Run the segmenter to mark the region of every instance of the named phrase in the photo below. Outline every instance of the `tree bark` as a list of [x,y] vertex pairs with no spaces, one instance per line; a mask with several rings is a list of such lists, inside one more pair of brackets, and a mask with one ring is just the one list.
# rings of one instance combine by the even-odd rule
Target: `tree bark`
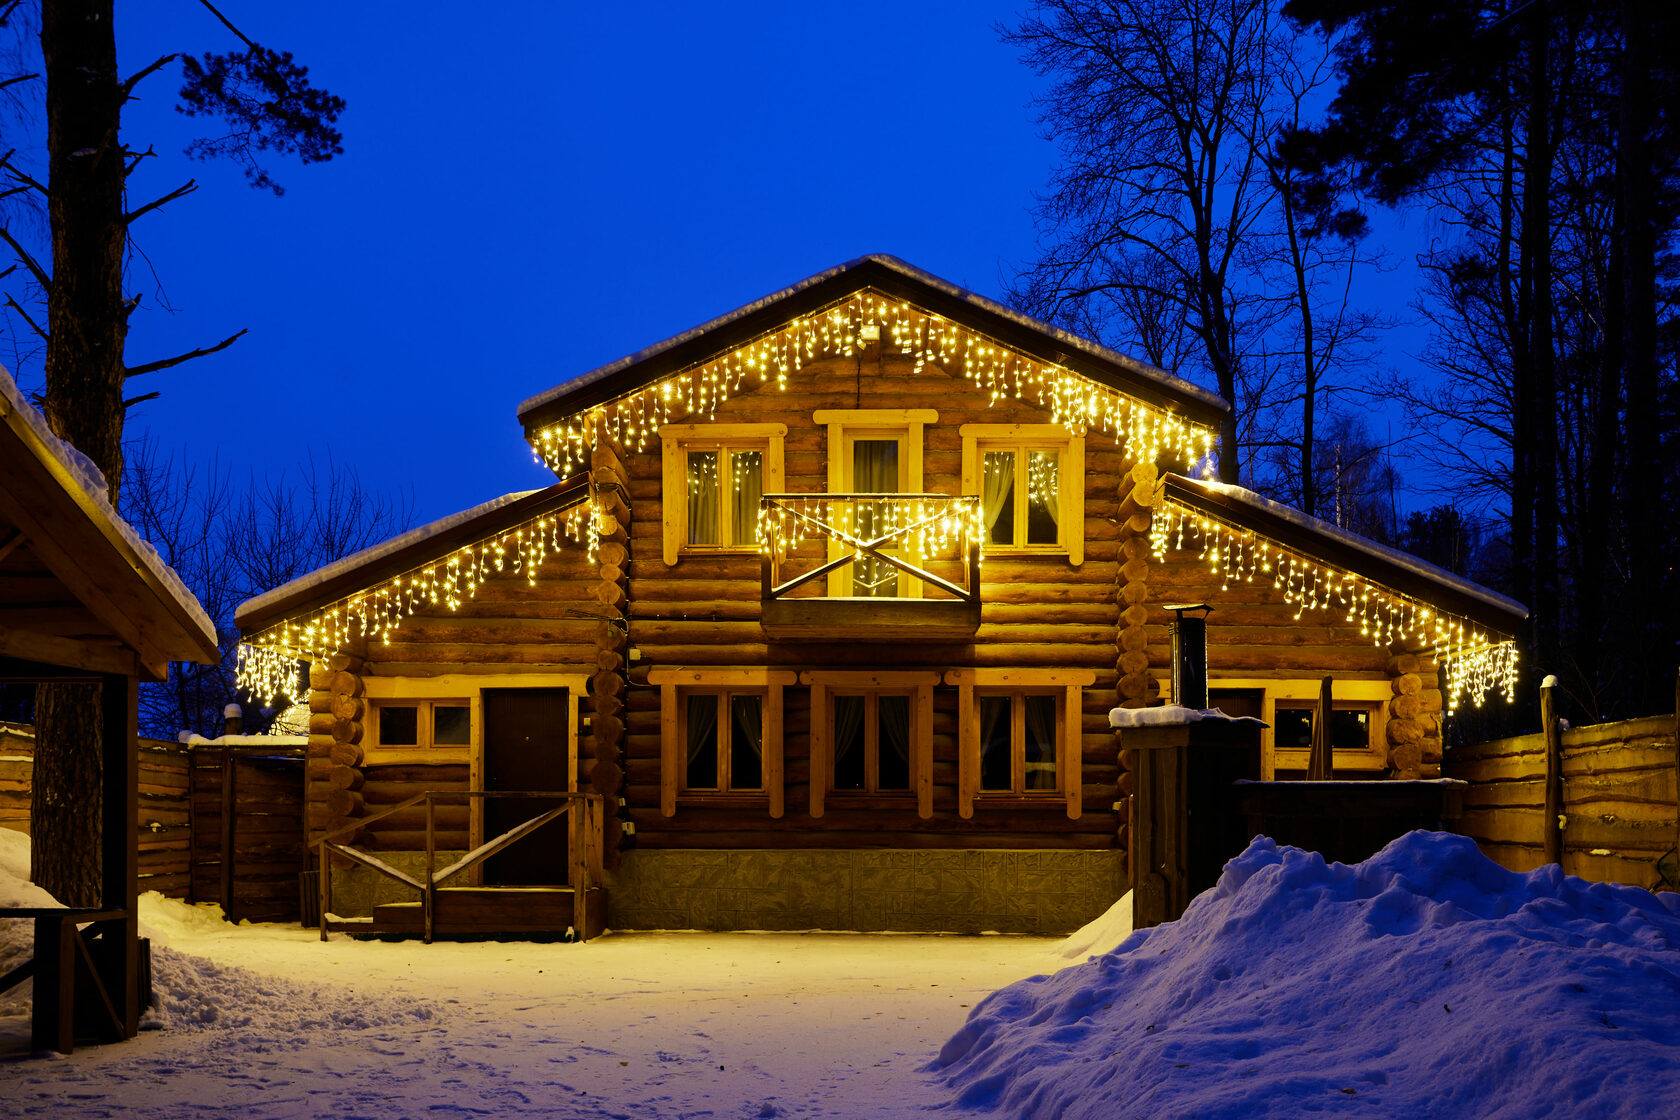
[[100,686],[84,684],[44,684],[37,687],[35,720],[36,738],[31,807],[31,853],[33,881],[69,907],[94,907],[100,903],[101,871],[102,770]]
[[[43,0],[41,35],[45,68],[49,153],[49,216],[53,247],[53,273],[48,298],[48,343],[45,364],[45,415],[53,431],[88,456],[105,475],[112,505],[118,502],[122,469],[124,347],[127,317],[121,285],[127,231],[123,219],[124,160],[118,133],[124,95],[118,78],[112,0]],[[97,687],[49,684],[37,688],[36,769],[30,810],[35,882],[69,905],[93,905],[99,901],[99,709]]]

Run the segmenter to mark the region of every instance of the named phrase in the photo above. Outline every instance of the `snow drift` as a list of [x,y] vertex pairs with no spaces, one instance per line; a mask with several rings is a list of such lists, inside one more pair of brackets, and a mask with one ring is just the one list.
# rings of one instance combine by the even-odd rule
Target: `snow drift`
[[1678,1082],[1673,1047],[1680,1043],[1680,896],[1566,877],[1554,866],[1519,876],[1483,858],[1470,839],[1415,831],[1360,865],[1346,866],[1258,837],[1179,921],[1133,934],[1114,951],[1053,975],[1020,981],[985,999],[928,1069],[953,1087],[957,1107],[1025,1118],[1250,1117],[1322,1114],[1394,1117],[1642,1117],[1669,1114]]

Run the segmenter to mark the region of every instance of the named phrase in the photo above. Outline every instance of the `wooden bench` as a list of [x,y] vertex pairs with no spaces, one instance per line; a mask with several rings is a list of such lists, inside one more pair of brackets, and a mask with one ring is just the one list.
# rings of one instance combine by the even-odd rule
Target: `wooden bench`
[[[103,951],[107,933],[117,945],[124,936],[128,915],[124,910],[93,910],[52,907],[0,908],[0,918],[34,920],[34,957],[0,977],[0,995],[30,977],[36,978],[31,1019],[32,1048],[71,1054],[77,1035],[98,1037],[101,1041],[117,1041],[130,1037],[117,1001],[111,997],[114,984],[139,985],[135,974],[125,966],[127,955]],[[134,1002],[132,994],[121,1006]]]

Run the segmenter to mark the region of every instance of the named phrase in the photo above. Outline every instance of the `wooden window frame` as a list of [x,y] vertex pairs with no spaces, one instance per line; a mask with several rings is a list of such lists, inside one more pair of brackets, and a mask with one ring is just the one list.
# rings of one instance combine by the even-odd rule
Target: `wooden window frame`
[[[1306,770],[1308,752],[1303,750],[1278,750],[1275,737],[1277,701],[1286,701],[1286,707],[1316,706],[1321,684],[1320,679],[1209,677],[1209,691],[1232,689],[1263,692],[1261,720],[1267,725],[1261,732],[1261,780],[1275,780],[1277,771]],[[1371,773],[1388,770],[1386,730],[1388,701],[1393,696],[1389,680],[1337,680],[1332,685],[1332,706],[1344,710],[1359,709],[1371,711],[1369,747],[1361,752],[1343,750],[1334,752],[1333,769]]]
[[[946,684],[958,687],[959,735],[958,807],[961,818],[972,819],[976,801],[1013,807],[1062,803],[1069,820],[1079,820],[1083,806],[1083,690],[1095,684],[1094,670],[1060,669],[976,669],[951,670],[943,675]],[[981,790],[980,695],[1039,695],[1058,694],[1057,787],[1054,791],[989,792]]]
[[[429,697],[388,697],[371,699],[373,735],[369,741],[368,760],[374,764],[395,763],[410,760],[469,762],[474,743],[481,738],[481,713],[470,696],[448,694]],[[432,742],[434,722],[432,714],[437,706],[467,708],[469,731],[467,743],[438,745]],[[384,711],[392,707],[414,707],[417,711],[416,744],[388,744],[384,741],[382,720]]]
[[[938,411],[931,409],[820,409],[813,412],[813,423],[827,429],[828,493],[849,493],[852,489],[847,479],[851,471],[849,450],[857,439],[894,439],[900,443],[903,453],[900,458],[900,489],[906,493],[921,493],[924,489],[925,426],[937,423]],[[829,597],[850,597],[854,565],[847,565],[830,572],[827,577]],[[900,598],[920,598],[921,581],[899,571]],[[842,556],[841,544],[831,539],[827,548],[827,559],[832,561]]]
[[[647,682],[660,688],[661,718],[661,815],[674,817],[679,804],[765,804],[772,819],[784,814],[785,787],[783,729],[783,688],[797,682],[795,671],[760,667],[730,668],[682,668],[650,669]],[[689,791],[684,788],[686,756],[684,697],[694,693],[756,693],[764,697],[764,728],[762,768],[763,791]]]
[[[810,687],[810,817],[822,818],[831,797],[839,804],[850,802],[906,802],[913,796],[920,819],[931,819],[933,813],[932,750],[933,689],[941,680],[939,672],[928,670],[897,671],[807,671],[799,674],[799,681]],[[875,693],[909,695],[909,736],[911,789],[907,792],[871,793],[833,791],[833,697],[836,693],[850,695]]]
[[1018,467],[1023,464],[1026,451],[1055,450],[1061,455],[1059,470],[1058,543],[998,545],[987,541],[983,547],[988,554],[1066,556],[1071,567],[1083,563],[1084,535],[1085,439],[1056,424],[965,424],[958,427],[962,442],[962,494],[983,497],[983,476],[984,454],[989,451],[1012,450],[1019,454]]
[[752,687],[687,687],[678,689],[678,742],[684,745],[684,757],[688,740],[688,702],[696,696],[709,697],[718,703],[717,759],[718,785],[713,788],[697,788],[688,786],[686,779],[687,757],[680,758],[683,765],[679,773],[678,799],[699,799],[712,800],[742,798],[761,801],[765,793],[764,774],[761,757],[760,784],[752,788],[736,788],[726,783],[732,752],[733,721],[728,702],[736,696],[755,696],[761,701],[760,716],[761,750],[768,723],[768,689]]
[[759,555],[758,544],[698,545],[688,544],[687,457],[690,451],[717,450],[721,452],[758,451],[762,453],[761,492],[778,493],[785,491],[785,468],[784,447],[787,425],[776,423],[718,423],[701,425],[665,425],[659,430],[662,452],[662,482],[663,562],[675,566],[682,555]]

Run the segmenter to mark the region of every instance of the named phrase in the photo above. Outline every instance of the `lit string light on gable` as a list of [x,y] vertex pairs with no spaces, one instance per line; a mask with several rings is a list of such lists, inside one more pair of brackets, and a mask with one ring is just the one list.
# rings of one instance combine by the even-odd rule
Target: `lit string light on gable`
[[989,394],[993,402],[1016,398],[1049,410],[1054,421],[1077,435],[1094,428],[1115,435],[1134,459],[1168,457],[1188,466],[1210,454],[1216,432],[1161,406],[1149,404],[1052,363],[1031,358],[947,318],[866,288],[823,310],[802,316],[724,355],[538,430],[532,437],[533,452],[562,478],[584,463],[602,431],[628,450],[645,450],[664,424],[689,417],[709,418],[723,402],[738,391],[772,383],[785,390],[790,376],[809,362],[857,353],[865,344],[865,326],[875,328],[883,346],[914,359],[916,372],[929,363],[961,375]]
[[1426,604],[1354,573],[1330,567],[1258,534],[1166,497],[1156,507],[1150,528],[1152,552],[1160,560],[1169,549],[1199,551],[1199,558],[1223,580],[1221,591],[1234,583],[1271,582],[1296,609],[1296,620],[1307,610],[1340,613],[1346,622],[1360,624],[1360,633],[1380,648],[1396,644],[1434,651],[1444,675],[1442,690],[1449,715],[1466,696],[1478,707],[1488,691],[1499,691],[1508,702],[1514,702],[1518,655],[1514,642],[1493,637],[1467,619],[1438,611]]
[[520,573],[533,585],[542,562],[562,550],[566,541],[586,544],[589,560],[594,563],[601,526],[601,509],[589,499],[560,512],[547,513],[327,605],[269,627],[239,647],[236,684],[265,706],[273,706],[277,698],[307,696],[308,685],[301,675],[300,661],[321,659],[361,638],[387,643],[405,620],[426,608],[441,605],[453,611],[475,597],[480,586],[499,573]]

